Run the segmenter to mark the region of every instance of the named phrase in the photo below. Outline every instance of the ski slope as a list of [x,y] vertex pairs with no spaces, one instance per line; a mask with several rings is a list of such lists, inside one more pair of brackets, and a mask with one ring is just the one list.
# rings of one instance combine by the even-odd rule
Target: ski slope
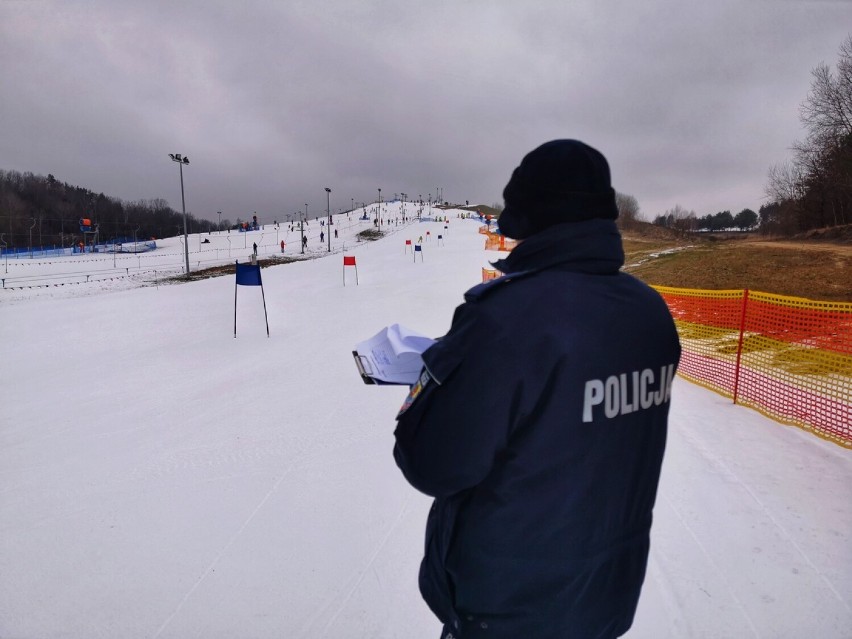
[[[9,262],[7,278],[28,274],[36,288],[0,291],[0,588],[0,638],[376,638],[435,639],[441,628],[421,600],[416,585],[428,499],[407,485],[392,460],[394,416],[408,389],[363,385],[350,356],[353,345],[394,321],[430,335],[444,334],[464,291],[481,280],[480,268],[498,255],[484,251],[478,223],[446,210],[450,222],[397,223],[399,203],[386,205],[389,234],[377,242],[358,242],[356,233],[373,223],[335,215],[339,238],[320,244],[318,220],[310,223],[308,259],[262,270],[271,337],[266,336],[260,289],[241,286],[234,339],[234,277],[228,276],[187,283],[167,283],[162,273],[180,273],[184,257],[180,238],[167,239],[149,256],[82,256],[36,265]],[[655,516],[649,571],[630,639],[852,637],[852,456],[846,450],[737,406],[720,396],[678,379],[673,394],[669,441]],[[191,267],[245,260],[258,233],[189,238]],[[267,226],[258,244],[261,257],[279,253],[281,235]],[[342,251],[357,259],[359,286],[350,271],[343,286]],[[90,282],[56,286],[58,276],[83,270]],[[424,236],[422,262],[405,249],[404,240]],[[297,237],[289,234],[285,254],[301,256]]]

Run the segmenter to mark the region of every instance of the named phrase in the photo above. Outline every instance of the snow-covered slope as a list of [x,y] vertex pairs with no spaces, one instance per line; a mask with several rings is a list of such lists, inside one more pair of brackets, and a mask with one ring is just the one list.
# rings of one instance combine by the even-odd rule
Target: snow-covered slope
[[[319,258],[263,269],[271,337],[266,336],[260,289],[239,288],[238,337],[233,338],[233,276],[182,284],[141,286],[144,278],[0,292],[0,630],[0,637],[143,638],[232,637],[435,638],[440,626],[420,599],[416,585],[428,499],[407,486],[392,460],[394,418],[406,389],[365,386],[350,358],[353,345],[394,321],[434,336],[445,332],[464,291],[479,281],[487,258],[477,223],[448,210],[449,222],[395,223],[395,205],[387,207],[391,233],[380,241],[357,243],[356,232],[373,224],[337,215],[331,255],[319,240],[319,222],[311,221],[308,252]],[[648,576],[631,638],[736,637],[849,637],[852,626],[852,514],[850,453],[797,430],[781,426],[680,379],[674,389],[670,440],[656,513]],[[245,260],[258,233],[211,237],[211,246],[191,237],[190,248],[219,251],[219,256],[193,251],[190,262]],[[184,255],[177,238],[160,242],[161,269],[179,273]],[[280,252],[283,225],[258,241],[261,256]],[[343,245],[357,259],[359,286],[350,272],[343,287]],[[405,249],[405,239],[424,237],[422,262]],[[41,276],[72,270],[66,262],[42,268]],[[73,258],[84,271],[112,263]],[[285,254],[299,253],[298,239],[290,233]],[[28,267],[10,263],[12,277]],[[129,265],[146,257],[116,257]]]

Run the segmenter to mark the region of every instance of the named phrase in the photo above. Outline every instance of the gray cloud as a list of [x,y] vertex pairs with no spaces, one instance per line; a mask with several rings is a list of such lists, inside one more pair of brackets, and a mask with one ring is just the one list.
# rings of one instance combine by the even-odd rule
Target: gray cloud
[[179,180],[166,153],[183,152],[192,162],[185,173],[188,208],[201,217],[261,215],[267,221],[309,206],[312,212],[325,209],[325,186],[332,188],[332,208],[348,207],[350,202],[403,192],[425,196],[441,187],[446,199],[489,204],[498,201],[510,172],[528,150],[555,137],[577,137],[597,147],[609,157],[615,188],[635,196],[647,218],[679,204],[700,214],[760,206],[768,167],[789,157],[789,145],[802,136],[797,109],[807,94],[811,69],[822,61],[832,65],[852,22],[852,3],[845,1],[647,1],[434,2],[420,3],[328,1],[238,3],[231,1],[122,3],[0,0],[0,168],[41,173],[128,200],[162,197],[179,207]]

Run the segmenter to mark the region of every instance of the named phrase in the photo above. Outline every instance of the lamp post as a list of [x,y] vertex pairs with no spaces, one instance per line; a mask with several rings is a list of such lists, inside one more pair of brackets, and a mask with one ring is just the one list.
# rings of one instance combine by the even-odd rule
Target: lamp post
[[183,164],[189,164],[188,156],[183,158],[181,154],[168,154],[173,161],[179,163],[181,187],[183,221],[185,259],[186,277],[189,278],[190,269],[189,265],[188,250],[187,217],[186,216],[184,190],[182,171]]
[[218,234],[221,234],[221,218],[222,212],[220,211],[216,212],[218,213],[219,219],[218,226],[217,230]]
[[378,228],[380,223],[381,207],[380,209],[381,201],[381,188],[378,188],[378,200],[376,222],[376,227]]
[[332,223],[330,211],[330,195],[331,189],[325,186],[325,190],[327,194],[327,206],[328,226],[327,230],[328,240],[328,252],[332,251],[331,250],[331,228]]

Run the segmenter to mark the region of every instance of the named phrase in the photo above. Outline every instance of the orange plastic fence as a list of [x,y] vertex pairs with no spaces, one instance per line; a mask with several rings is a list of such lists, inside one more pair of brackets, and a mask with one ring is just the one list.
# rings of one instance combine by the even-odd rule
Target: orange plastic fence
[[797,426],[847,448],[852,448],[852,303],[823,302],[745,290],[722,290],[716,291],[655,287],[666,301],[677,324],[683,349],[679,372],[685,378],[732,398],[735,403],[751,407],[780,422]]
[[497,270],[493,269],[489,269],[482,267],[482,280],[483,282],[495,279],[501,275]]
[[517,245],[517,240],[509,239],[498,233],[485,232],[486,237],[485,250],[510,251]]

